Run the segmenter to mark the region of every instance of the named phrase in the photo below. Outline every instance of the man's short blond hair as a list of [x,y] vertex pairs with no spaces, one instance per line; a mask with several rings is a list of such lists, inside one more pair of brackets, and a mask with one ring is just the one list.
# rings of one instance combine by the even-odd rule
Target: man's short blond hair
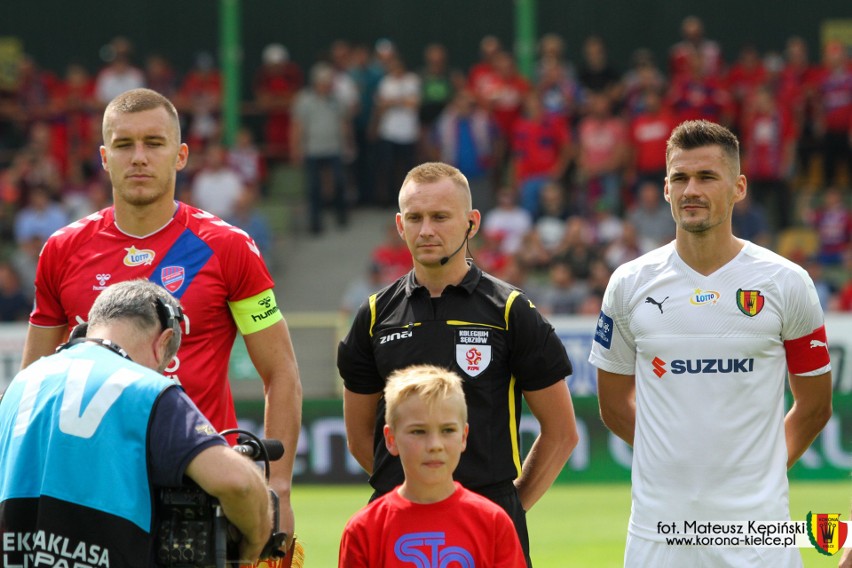
[[127,91],[114,98],[107,106],[104,112],[102,128],[103,140],[107,142],[107,120],[111,115],[141,112],[158,108],[164,108],[171,119],[176,129],[178,142],[180,142],[181,131],[178,113],[172,102],[161,94],[153,90],[145,88],[140,88]]
[[403,189],[410,182],[421,184],[435,183],[445,179],[450,179],[466,195],[468,210],[472,209],[472,202],[469,183],[466,177],[460,170],[448,164],[440,162],[426,162],[415,167],[409,171],[402,183],[400,191],[400,198]]
[[393,429],[397,419],[396,412],[399,405],[411,396],[416,396],[426,403],[430,409],[437,403],[448,401],[458,401],[461,411],[461,419],[463,423],[467,421],[467,409],[462,384],[462,379],[455,373],[446,369],[431,365],[414,365],[395,371],[389,376],[384,390],[385,406],[385,421]]

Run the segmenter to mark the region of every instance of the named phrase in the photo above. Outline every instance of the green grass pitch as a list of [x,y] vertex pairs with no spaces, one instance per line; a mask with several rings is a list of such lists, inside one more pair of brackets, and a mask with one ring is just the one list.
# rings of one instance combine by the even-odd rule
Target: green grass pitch
[[[528,516],[532,547],[532,558],[536,568],[590,567],[595,568],[621,568],[630,502],[630,490],[627,484],[555,485],[532,510]],[[343,486],[297,485],[292,493],[297,522],[297,534],[304,544],[306,553],[305,568],[328,568],[336,566],[340,534],[348,518],[366,502],[371,492],[367,486]],[[852,496],[852,482],[796,482],[791,485],[791,515],[794,520],[804,520],[807,513],[842,513],[841,520],[849,520],[850,500]],[[836,567],[840,556],[827,557],[812,549],[800,549],[805,568]]]

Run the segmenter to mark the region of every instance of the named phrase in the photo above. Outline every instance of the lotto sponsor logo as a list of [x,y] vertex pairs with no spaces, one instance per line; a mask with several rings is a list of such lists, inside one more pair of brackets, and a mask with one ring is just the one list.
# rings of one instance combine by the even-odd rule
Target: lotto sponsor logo
[[127,253],[123,261],[124,265],[129,266],[151,265],[156,256],[155,252],[150,249],[136,249],[133,245],[129,248],[125,249]]
[[[656,356],[652,361],[653,371],[660,379],[669,371],[674,375],[689,374],[733,374],[754,372],[754,358],[700,359],[690,359],[686,360],[676,359],[668,363]],[[668,364],[669,370],[665,370]]]
[[697,306],[704,306],[710,304],[716,304],[720,298],[720,293],[716,291],[696,289],[690,298],[690,304]]

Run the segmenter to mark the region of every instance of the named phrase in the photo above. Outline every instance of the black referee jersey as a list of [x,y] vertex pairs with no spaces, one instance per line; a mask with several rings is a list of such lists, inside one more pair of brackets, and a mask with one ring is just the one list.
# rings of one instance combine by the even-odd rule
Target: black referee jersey
[[[371,297],[360,308],[347,336],[338,347],[338,368],[347,389],[357,394],[374,394],[382,391],[387,377],[395,370],[415,364],[430,364],[450,369],[462,376],[468,409],[470,430],[467,445],[454,477],[466,487],[480,492],[494,485],[514,480],[522,473],[518,432],[521,408],[521,392],[546,388],[572,374],[572,367],[564,348],[553,328],[520,290],[485,273],[473,264],[460,285],[447,287],[439,298],[431,298],[427,289],[417,284],[413,271]],[[377,410],[374,445],[374,470],[369,482],[380,493],[388,492],[404,480],[400,459],[388,453],[383,440],[385,405],[382,397]]]

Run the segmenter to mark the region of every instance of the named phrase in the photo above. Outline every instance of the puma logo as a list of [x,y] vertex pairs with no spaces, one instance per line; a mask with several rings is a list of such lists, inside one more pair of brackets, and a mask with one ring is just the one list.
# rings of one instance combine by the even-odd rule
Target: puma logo
[[817,340],[813,339],[811,340],[810,341],[810,348],[813,348],[822,347],[827,349],[827,344],[824,342]]
[[649,303],[655,305],[659,308],[661,315],[663,312],[663,308],[662,304],[669,298],[668,296],[659,302],[655,300],[651,297],[646,297],[645,303]]

